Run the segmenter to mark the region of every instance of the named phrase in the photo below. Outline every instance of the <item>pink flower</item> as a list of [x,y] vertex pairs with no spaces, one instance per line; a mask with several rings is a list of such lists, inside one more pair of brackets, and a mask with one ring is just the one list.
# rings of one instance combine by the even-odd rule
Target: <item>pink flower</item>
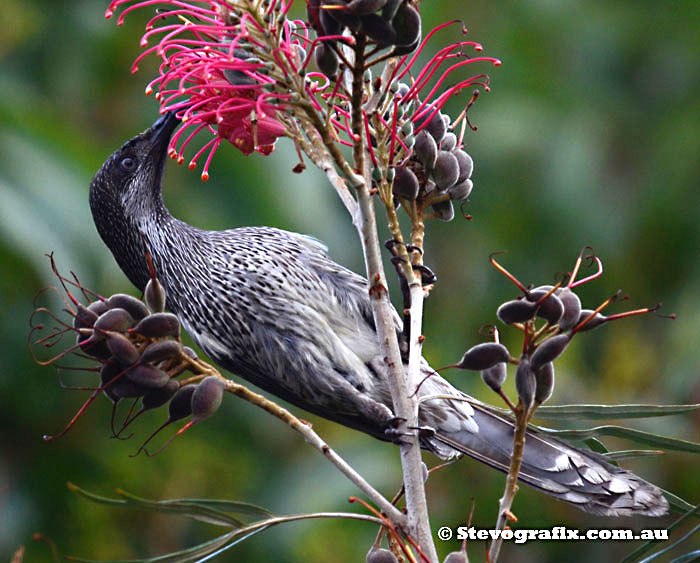
[[[287,133],[286,125],[279,118],[289,94],[275,92],[276,79],[271,78],[268,65],[252,56],[246,46],[263,47],[255,37],[270,33],[273,25],[262,26],[247,14],[238,14],[232,5],[222,0],[201,1],[149,0],[138,2],[127,0],[113,0],[105,14],[109,19],[120,6],[129,5],[118,18],[117,24],[121,25],[126,15],[133,10],[154,5],[167,5],[168,11],[159,11],[148,23],[140,45],[146,49],[133,63],[132,72],[138,72],[138,63],[147,55],[154,54],[160,58],[159,76],[147,86],[146,93],[151,94],[156,89],[161,112],[174,111],[183,123],[171,140],[170,155],[180,163],[184,161],[183,152],[195,135],[204,129],[214,136],[191,159],[190,168],[196,168],[198,158],[208,150],[201,178],[207,181],[210,162],[222,140],[227,140],[245,154],[256,152],[267,155],[273,151],[276,140]],[[293,35],[286,20],[274,56],[282,56],[294,66],[301,65],[305,56],[303,45],[308,41]],[[292,3],[283,1],[278,7],[284,13]],[[159,37],[158,43],[147,49],[150,38]],[[278,3],[274,0],[269,9],[270,14]]]

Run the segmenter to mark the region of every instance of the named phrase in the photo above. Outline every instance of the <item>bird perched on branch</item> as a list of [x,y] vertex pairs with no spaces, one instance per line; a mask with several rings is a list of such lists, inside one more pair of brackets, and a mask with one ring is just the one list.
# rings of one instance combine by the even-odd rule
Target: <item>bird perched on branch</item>
[[[131,282],[142,291],[150,277],[144,250],[144,242],[167,294],[167,307],[178,316],[188,333],[216,363],[265,390],[305,410],[384,440],[390,440],[394,417],[387,375],[375,328],[366,280],[328,258],[324,245],[309,237],[268,227],[204,231],[171,216],[162,199],[162,181],[169,140],[179,121],[171,112],[112,154],[94,177],[90,189],[90,206],[100,235]],[[603,515],[663,515],[669,507],[659,488],[593,454],[536,432],[528,431],[519,478],[527,484],[585,510]],[[453,395],[455,400],[431,400],[420,403],[419,424],[435,431],[422,434],[421,446],[444,459],[465,454],[504,472],[508,469],[513,438],[513,423],[457,390],[439,375],[433,375],[421,385],[419,395]],[[401,331],[401,320],[396,315],[396,328]],[[425,374],[432,371],[424,360]]]

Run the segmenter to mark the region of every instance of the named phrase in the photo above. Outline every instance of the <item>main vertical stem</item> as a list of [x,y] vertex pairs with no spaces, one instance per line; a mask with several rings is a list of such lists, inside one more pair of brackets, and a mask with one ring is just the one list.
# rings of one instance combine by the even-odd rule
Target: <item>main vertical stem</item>
[[[366,264],[371,302],[381,350],[386,363],[395,416],[406,421],[400,423],[397,430],[403,434],[400,450],[407,509],[408,532],[417,539],[424,554],[432,561],[438,562],[430,528],[423,476],[422,460],[418,436],[406,428],[418,426],[416,400],[409,397],[409,388],[399,348],[381,255],[373,203],[370,193],[371,181],[371,171],[367,162],[363,140],[363,118],[362,111],[365,38],[360,35],[355,46],[355,57],[352,78],[351,118],[353,137],[353,158],[356,171],[363,176],[364,182],[357,187],[359,210],[359,221],[355,221],[360,235]],[[416,301],[422,305],[422,297]]]

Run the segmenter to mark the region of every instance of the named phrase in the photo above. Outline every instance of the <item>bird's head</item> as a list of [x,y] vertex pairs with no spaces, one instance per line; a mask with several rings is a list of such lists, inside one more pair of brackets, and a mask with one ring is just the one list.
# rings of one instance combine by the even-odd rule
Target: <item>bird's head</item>
[[91,183],[91,205],[99,205],[104,202],[97,198],[93,202],[93,195],[109,196],[122,206],[127,214],[135,217],[138,213],[148,210],[149,203],[160,198],[161,184],[168,146],[172,133],[179,123],[174,113],[170,112],[160,117],[150,128],[126,142],[108,158],[96,174]]
[[143,236],[150,223],[169,215],[162,201],[161,186],[169,142],[173,132],[180,122],[172,111],[162,116],[148,129],[125,143],[108,158],[95,175],[90,186],[90,206],[95,224],[100,235],[112,252],[120,266],[135,285],[142,286],[146,280],[143,246]]

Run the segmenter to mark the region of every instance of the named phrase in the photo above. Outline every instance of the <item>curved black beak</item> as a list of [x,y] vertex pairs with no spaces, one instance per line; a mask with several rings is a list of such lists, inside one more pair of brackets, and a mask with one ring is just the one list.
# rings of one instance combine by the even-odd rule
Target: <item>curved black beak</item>
[[180,122],[173,111],[166,113],[159,117],[157,121],[150,127],[150,140],[154,147],[164,142],[167,144],[171,137],[173,132]]

